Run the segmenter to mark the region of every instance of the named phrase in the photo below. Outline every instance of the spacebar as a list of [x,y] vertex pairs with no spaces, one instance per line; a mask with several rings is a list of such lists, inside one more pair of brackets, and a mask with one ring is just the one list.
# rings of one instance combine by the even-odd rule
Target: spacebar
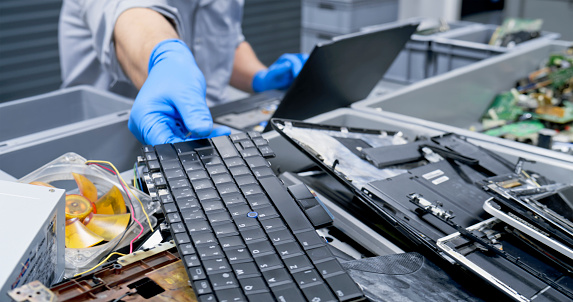
[[259,179],[261,185],[275,205],[275,206],[293,233],[314,229],[308,219],[276,176],[270,176]]

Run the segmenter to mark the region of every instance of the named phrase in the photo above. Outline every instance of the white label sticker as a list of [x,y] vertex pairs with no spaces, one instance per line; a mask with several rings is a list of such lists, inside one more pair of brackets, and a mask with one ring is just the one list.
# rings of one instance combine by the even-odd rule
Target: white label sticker
[[450,179],[446,176],[442,176],[442,177],[436,179],[431,182],[435,185],[438,185],[449,180]]
[[438,169],[431,172],[427,173],[421,176],[427,180],[429,180],[436,177],[440,176],[444,174],[444,172]]

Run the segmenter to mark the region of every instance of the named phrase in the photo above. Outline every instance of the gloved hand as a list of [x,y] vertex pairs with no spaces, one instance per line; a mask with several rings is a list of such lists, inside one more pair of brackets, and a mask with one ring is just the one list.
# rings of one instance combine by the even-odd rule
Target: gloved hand
[[289,87],[302,68],[308,58],[308,54],[283,54],[279,59],[274,62],[267,70],[262,70],[255,74],[252,84],[253,91],[258,92],[274,89],[285,89]]
[[206,83],[203,75],[197,65],[189,48],[180,40],[171,39],[162,41],[156,45],[151,54],[149,62],[148,77],[139,92],[132,107],[128,125],[130,130],[140,142],[152,145],[179,142],[190,139],[230,134],[230,129],[226,127],[212,129],[213,121],[205,101],[206,89]]

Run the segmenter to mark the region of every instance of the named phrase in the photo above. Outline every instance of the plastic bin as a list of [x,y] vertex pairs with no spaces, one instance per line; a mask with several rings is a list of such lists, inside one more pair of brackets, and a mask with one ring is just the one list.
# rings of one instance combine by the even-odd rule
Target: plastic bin
[[75,152],[86,158],[112,161],[121,172],[131,169],[140,151],[141,144],[136,140],[127,127],[127,122],[132,103],[129,99],[107,92],[97,90],[91,87],[82,86],[57,91],[32,97],[0,104],[0,170],[14,177],[19,178],[67,152]]
[[571,42],[546,40],[531,47],[522,48],[452,71],[448,73],[421,81],[399,90],[377,97],[353,103],[352,108],[368,112],[375,112],[413,123],[437,129],[459,133],[465,136],[493,142],[516,149],[524,149],[551,158],[573,162],[573,156],[558,152],[479,133],[467,130],[472,126],[479,125],[480,118],[497,94],[513,88],[517,80],[538,69],[540,63],[552,53],[562,51],[573,44]]
[[[347,108],[342,108],[313,117],[305,121],[316,123],[362,128],[381,129],[392,131],[402,131],[407,138],[413,139],[417,136],[432,136],[444,134],[452,130],[442,127],[432,128],[422,125],[396,119],[394,115],[385,113],[377,114],[363,112]],[[555,181],[568,183],[573,182],[573,161],[568,162],[547,157],[531,151],[536,151],[530,148],[514,148],[506,146],[481,138],[468,138],[468,141],[497,153],[510,161],[515,162],[521,157],[534,161],[525,163],[525,169],[530,169],[543,174]],[[272,168],[278,171],[299,171],[313,164],[309,159],[276,132],[272,131],[262,135],[269,140],[270,147],[276,152],[276,157],[270,160]]]
[[354,32],[365,26],[390,22],[397,20],[398,10],[398,0],[305,0],[302,4],[302,27],[334,33],[343,34]]
[[302,28],[301,33],[301,52],[305,53],[309,53],[313,50],[314,46],[318,44],[318,43],[327,42],[331,40],[335,37],[341,35],[339,34],[324,31],[306,28]]
[[[477,23],[460,21],[449,23],[449,31],[427,35],[413,34],[403,49],[393,63],[384,76],[385,80],[393,81],[403,84],[408,84],[416,82],[432,76],[434,76],[434,57],[431,51],[431,44],[434,39],[448,33],[459,31],[461,29],[478,25]],[[421,27],[425,24],[434,20],[424,18],[412,18],[405,21],[408,22],[416,21],[421,23]],[[367,30],[374,29],[380,25],[364,27],[362,30]],[[400,20],[400,23],[405,22]]]
[[532,46],[545,40],[554,40],[559,39],[560,35],[559,33],[542,32],[540,37],[519,44],[513,47],[506,47],[492,46],[488,44],[491,37],[497,27],[496,25],[480,25],[482,26],[469,27],[463,30],[447,33],[435,39],[431,45],[431,49],[435,57],[434,74],[437,75],[465,66],[487,58],[518,49]]

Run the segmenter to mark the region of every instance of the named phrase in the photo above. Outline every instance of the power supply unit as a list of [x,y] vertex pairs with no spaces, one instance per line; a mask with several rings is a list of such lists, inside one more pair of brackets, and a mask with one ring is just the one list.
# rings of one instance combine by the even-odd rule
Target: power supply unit
[[65,190],[40,186],[4,181],[0,181],[0,242],[1,246],[0,252],[0,301],[8,300],[8,291],[37,279],[48,287],[62,279],[64,273],[65,237]]

